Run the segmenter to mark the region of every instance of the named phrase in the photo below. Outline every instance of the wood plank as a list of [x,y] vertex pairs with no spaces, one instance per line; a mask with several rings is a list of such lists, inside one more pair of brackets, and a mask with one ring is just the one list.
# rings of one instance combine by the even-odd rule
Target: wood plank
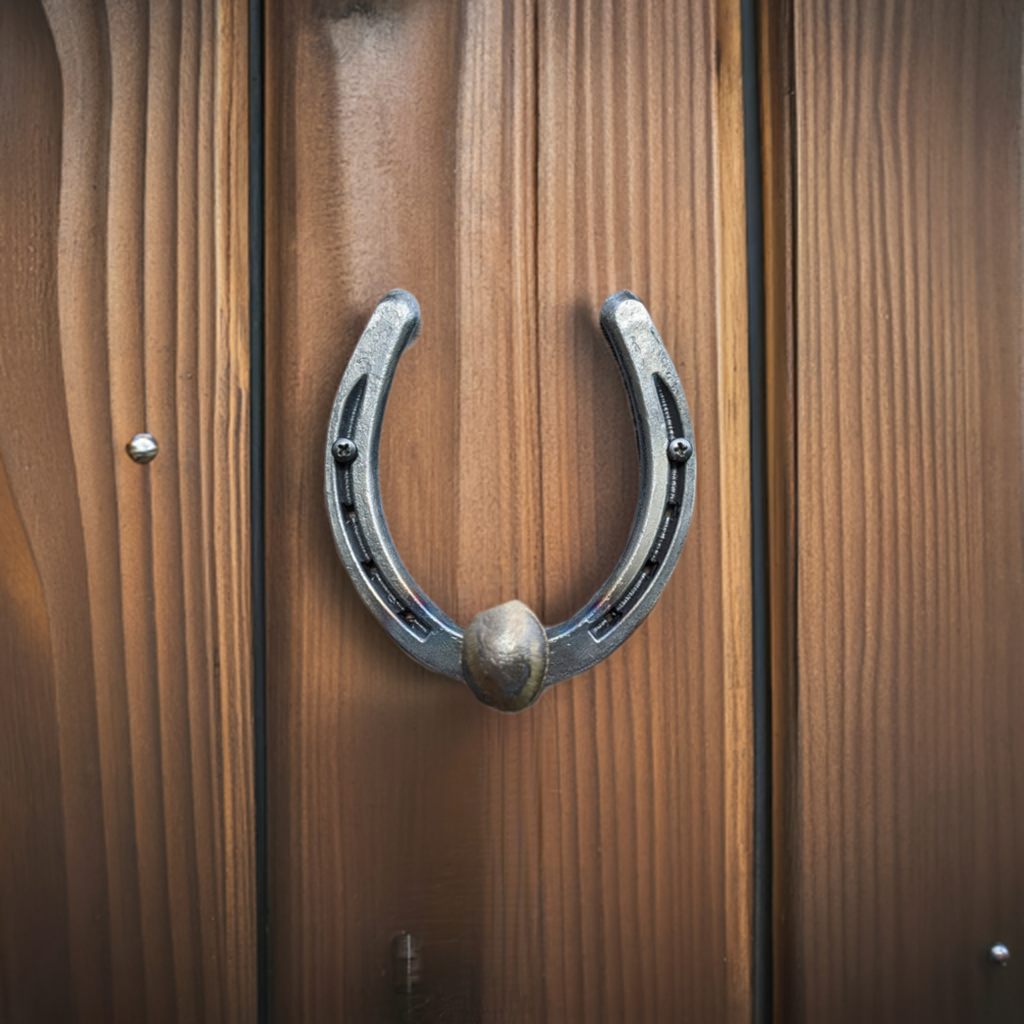
[[[268,426],[269,733],[273,1002],[281,1019],[494,1021],[745,1020],[749,1019],[749,487],[739,23],[732,5],[631,3],[336,3],[275,6],[269,18]],[[558,622],[589,598],[622,551],[636,502],[635,445],[618,373],[595,324],[605,296],[627,286],[647,300],[690,395],[701,468],[697,515],[676,577],[643,630],[595,672],[555,688],[527,713],[506,718],[477,705],[463,688],[419,670],[390,643],[362,607],[335,554],[323,508],[321,462],[328,412],[347,359],[376,300],[396,285],[413,291],[423,308],[424,332],[398,371],[381,440],[382,493],[393,538],[417,581],[459,621],[514,595],[533,605],[546,623]],[[403,929],[424,942],[424,988],[410,1001],[391,994],[389,943]]]
[[[0,526],[5,554],[0,572],[0,752],[0,817],[5,825],[0,860],[2,1014],[5,1020],[238,1021],[253,1019],[255,999],[252,834],[248,524],[247,123],[247,29],[243,2],[136,5],[23,0],[0,10],[0,110],[2,223],[0,329]],[[157,436],[161,453],[148,467],[131,462],[124,444],[142,429]]]
[[987,964],[985,952],[997,940],[1024,950],[1024,759],[1014,738],[1024,722],[1024,552],[1022,548],[1021,7],[1002,3],[796,0],[793,7],[795,307],[796,453],[795,491],[797,675],[784,683],[795,711],[783,799],[791,804],[783,841],[792,852],[779,913],[788,934],[780,966],[786,1021],[1016,1021],[1024,1001],[1024,974]]

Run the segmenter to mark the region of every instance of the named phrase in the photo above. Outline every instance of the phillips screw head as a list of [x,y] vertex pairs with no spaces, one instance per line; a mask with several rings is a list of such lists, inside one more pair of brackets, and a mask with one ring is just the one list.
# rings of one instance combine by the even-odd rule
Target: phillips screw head
[[332,446],[332,453],[335,460],[341,464],[346,464],[354,460],[358,454],[358,450],[355,442],[350,439],[342,437],[337,439]]
[[673,462],[684,463],[689,459],[692,454],[693,448],[691,442],[683,437],[678,437],[669,442],[668,449],[668,456]]

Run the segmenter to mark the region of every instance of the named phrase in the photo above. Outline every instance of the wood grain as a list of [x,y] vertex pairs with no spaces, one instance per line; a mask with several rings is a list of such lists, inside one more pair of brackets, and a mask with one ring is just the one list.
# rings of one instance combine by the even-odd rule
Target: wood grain
[[[242,3],[24,3],[5,3],[0,14],[0,201],[5,243],[0,249],[0,532],[4,554],[0,576],[0,821],[0,1019],[7,1021],[239,1021],[253,1019],[255,999],[252,838],[248,533],[248,424],[246,26]],[[146,468],[129,461],[123,446],[141,429],[157,436],[161,454]]]
[[[428,2],[319,0],[270,9],[268,68],[268,377],[268,658],[272,951],[274,1012],[288,1020],[602,1021],[735,1020],[749,1019],[749,493],[743,185],[738,12],[729,4]],[[595,672],[552,689],[529,713],[506,718],[477,705],[461,686],[422,672],[390,643],[361,605],[334,552],[321,496],[322,433],[344,365],[375,302],[391,287],[409,288],[422,304],[424,332],[397,372],[381,442],[381,487],[389,524],[403,558],[422,587],[463,624],[482,608],[519,596],[553,624],[579,608],[612,568],[625,543],[636,500],[635,450],[625,396],[595,319],[606,295],[628,286],[648,303],[690,395],[701,472],[697,512],[677,575],[644,629]],[[390,993],[389,942],[403,928],[424,941],[424,989],[410,1000]]]
[[997,3],[797,0],[793,5],[793,174],[795,402],[796,678],[784,682],[794,707],[787,787],[788,901],[777,909],[788,935],[781,964],[785,1021],[1016,1021],[1024,1004],[1024,974],[987,965],[984,953],[996,940],[1024,948],[1024,759],[1016,738],[1024,721],[1024,554],[1022,550],[1021,7]]

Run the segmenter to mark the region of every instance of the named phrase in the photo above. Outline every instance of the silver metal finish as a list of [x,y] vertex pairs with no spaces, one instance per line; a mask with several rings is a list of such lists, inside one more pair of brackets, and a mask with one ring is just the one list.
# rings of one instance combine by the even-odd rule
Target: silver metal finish
[[333,443],[332,452],[335,460],[340,463],[346,463],[351,461],[357,457],[358,451],[356,444],[351,440],[347,438],[340,438]]
[[992,963],[1002,967],[1008,966],[1010,959],[1010,950],[1004,945],[1000,943],[992,946],[989,951],[989,957]]
[[[628,290],[613,294],[602,306],[600,324],[620,367],[632,408],[640,461],[640,501],[626,550],[609,579],[574,617],[546,630],[546,670],[537,681],[536,672],[545,658],[530,620],[540,626],[533,614],[517,601],[480,614],[469,627],[465,646],[462,630],[419,589],[397,554],[383,514],[378,481],[378,449],[385,403],[400,356],[420,331],[418,302],[407,291],[395,290],[383,297],[370,319],[345,370],[330,417],[325,455],[326,500],[336,547],[362,599],[405,652],[431,670],[466,682],[481,701],[504,710],[519,710],[533,702],[547,686],[589,670],[626,640],[652,609],[678,561],[693,512],[696,478],[692,425],[678,375],[644,305]],[[334,450],[341,439],[353,443],[358,456],[339,461]]]
[[678,437],[669,442],[667,451],[669,457],[672,461],[681,463],[687,461],[692,454],[692,445],[685,437]]
[[140,433],[133,437],[126,446],[126,450],[131,459],[137,463],[144,464],[151,462],[157,456],[159,449],[156,439],[150,433]]

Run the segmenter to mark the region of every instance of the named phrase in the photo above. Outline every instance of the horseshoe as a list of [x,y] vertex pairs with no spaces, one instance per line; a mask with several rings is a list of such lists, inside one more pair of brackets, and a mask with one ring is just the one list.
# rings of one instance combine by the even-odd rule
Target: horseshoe
[[515,600],[477,614],[465,632],[440,610],[415,583],[396,551],[382,510],[378,476],[378,448],[386,401],[401,354],[418,336],[421,321],[418,303],[409,292],[394,289],[378,303],[348,363],[330,414],[325,460],[327,510],[337,550],[362,600],[389,634],[409,656],[430,670],[465,682],[481,702],[502,711],[520,711],[532,704],[548,686],[588,671],[622,644],[651,612],[679,559],[694,509],[696,469],[691,419],[677,372],[643,303],[628,290],[612,294],[602,306],[600,324],[620,367],[630,402],[639,450],[641,494],[627,547],[610,577],[580,611],[563,623],[545,629],[527,605]]

